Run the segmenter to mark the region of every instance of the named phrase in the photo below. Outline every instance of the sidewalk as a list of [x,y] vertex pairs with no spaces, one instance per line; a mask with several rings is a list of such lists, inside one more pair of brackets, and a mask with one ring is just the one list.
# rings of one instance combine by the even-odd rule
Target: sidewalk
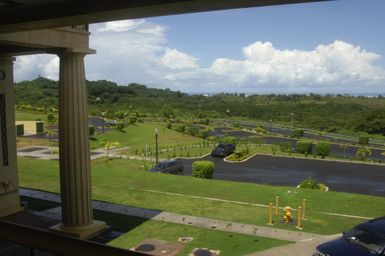
[[[140,208],[109,203],[97,201],[93,201],[93,209],[126,215],[174,223],[194,226],[202,228],[212,229],[236,233],[272,238],[296,242],[295,244],[291,244],[291,247],[301,249],[301,251],[306,247],[313,249],[315,244],[317,244],[321,241],[325,241],[332,238],[330,237],[314,234],[298,231],[293,231],[253,225],[233,222],[213,219],[180,214],[149,209]],[[20,189],[20,195],[60,203],[60,196],[57,194],[41,191],[29,189]],[[60,207],[57,207],[38,213],[44,216],[57,219],[61,219],[61,211]],[[254,255],[290,255],[288,254],[280,254],[274,250],[271,254],[251,254]],[[289,254],[292,255],[301,256],[301,254]],[[292,253],[294,249],[290,249]],[[270,253],[269,250],[265,253]],[[302,254],[305,255],[312,255],[310,254]]]

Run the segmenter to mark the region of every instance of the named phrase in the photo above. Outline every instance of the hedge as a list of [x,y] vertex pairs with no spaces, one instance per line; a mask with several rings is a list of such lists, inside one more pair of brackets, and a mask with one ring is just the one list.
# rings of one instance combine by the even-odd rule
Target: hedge
[[369,141],[369,137],[367,136],[360,136],[359,139],[359,144],[362,145],[368,145]]
[[214,170],[215,166],[214,162],[210,161],[206,161],[205,160],[201,161],[197,161],[193,162],[192,167],[192,173],[194,177],[206,179],[212,179],[213,177]]
[[292,137],[299,138],[303,137],[304,133],[304,130],[300,129],[295,129],[292,135]]
[[312,152],[312,145],[313,145],[311,141],[303,141],[299,140],[298,142],[297,140],[296,146],[296,150],[298,153],[307,154],[311,154]]

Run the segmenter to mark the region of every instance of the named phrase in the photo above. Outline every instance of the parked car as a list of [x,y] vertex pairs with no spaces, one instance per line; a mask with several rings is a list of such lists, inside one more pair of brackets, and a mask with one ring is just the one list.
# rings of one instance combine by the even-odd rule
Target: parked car
[[358,225],[349,231],[348,232],[344,232],[342,237],[336,239],[322,244],[318,246],[313,252],[313,256],[368,256],[385,255],[385,217],[381,217]]
[[184,167],[183,164],[179,161],[173,160],[169,160],[165,161],[162,161],[157,164],[151,169],[148,171],[153,172],[165,173],[181,175],[183,174]]
[[216,157],[225,157],[231,154],[235,151],[235,146],[234,144],[226,143],[219,143],[216,148],[211,152],[211,156]]

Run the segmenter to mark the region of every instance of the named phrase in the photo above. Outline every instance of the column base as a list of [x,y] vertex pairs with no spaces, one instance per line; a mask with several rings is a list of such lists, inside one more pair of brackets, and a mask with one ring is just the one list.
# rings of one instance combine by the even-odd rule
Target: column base
[[106,223],[104,222],[94,220],[92,224],[86,226],[76,227],[66,227],[61,223],[51,227],[51,231],[65,235],[66,235],[82,239],[86,239],[97,235],[105,231],[108,227]]
[[0,211],[0,218],[3,217],[17,213],[24,210],[24,208],[19,206],[16,206],[11,208],[5,209]]

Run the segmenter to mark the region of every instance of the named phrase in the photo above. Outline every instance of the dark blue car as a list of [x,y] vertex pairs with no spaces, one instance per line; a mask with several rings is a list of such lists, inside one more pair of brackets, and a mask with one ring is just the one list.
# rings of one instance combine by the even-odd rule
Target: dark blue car
[[385,217],[381,217],[358,225],[348,232],[344,232],[342,237],[325,243],[318,246],[314,251],[313,256],[370,256],[385,255]]
[[164,161],[160,162],[153,167],[153,168],[148,171],[153,172],[155,172],[173,174],[182,175],[184,170],[184,166],[183,165],[180,161],[172,160],[166,160],[168,161]]
[[225,157],[233,153],[234,153],[235,147],[235,145],[234,144],[224,143],[219,143],[216,148],[211,152],[211,156],[216,157]]

